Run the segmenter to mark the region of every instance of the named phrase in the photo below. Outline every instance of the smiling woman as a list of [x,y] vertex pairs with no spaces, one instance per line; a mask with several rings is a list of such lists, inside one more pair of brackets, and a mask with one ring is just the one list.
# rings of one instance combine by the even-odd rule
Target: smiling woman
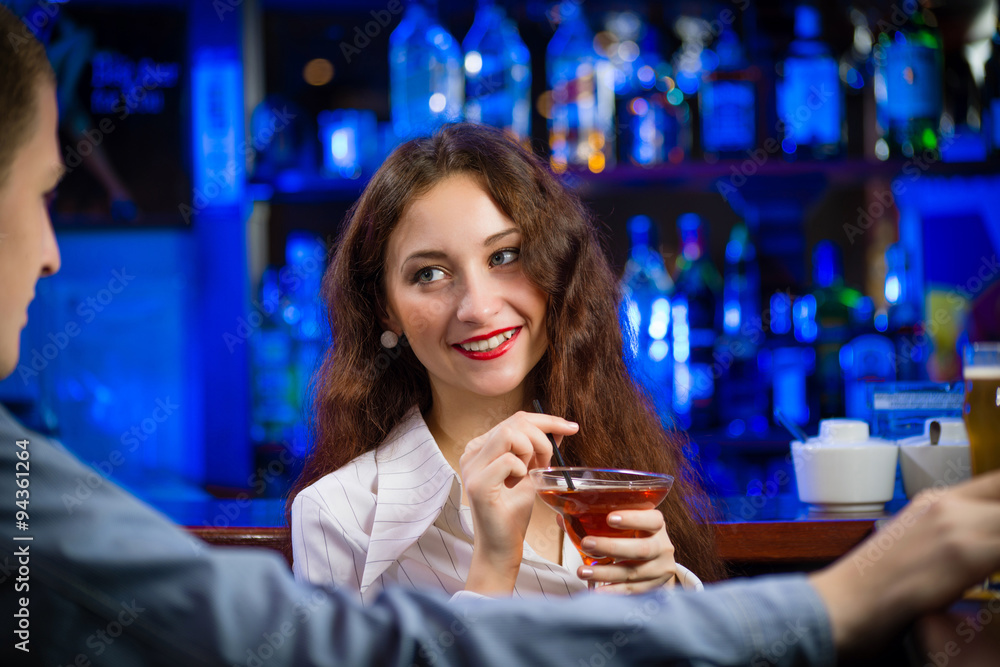
[[[589,216],[579,200],[556,180],[542,161],[497,130],[462,123],[400,146],[378,170],[350,214],[322,288],[334,334],[315,383],[315,442],[289,506],[295,571],[300,578],[340,584],[368,600],[388,585],[505,595],[567,595],[586,590],[586,579],[607,584],[603,591],[628,593],[699,580],[674,561],[674,553],[703,578],[714,581],[723,575],[706,522],[709,504],[682,452],[683,435],[663,431],[649,400],[630,379],[617,320],[618,285]],[[585,567],[551,511],[538,503],[526,470],[549,464],[549,434],[554,436],[569,463],[666,472],[678,478],[674,490],[659,510],[612,512],[609,523],[634,532],[636,538],[599,538],[592,553],[616,557],[620,564]],[[527,407],[538,397],[552,414],[532,414]]]

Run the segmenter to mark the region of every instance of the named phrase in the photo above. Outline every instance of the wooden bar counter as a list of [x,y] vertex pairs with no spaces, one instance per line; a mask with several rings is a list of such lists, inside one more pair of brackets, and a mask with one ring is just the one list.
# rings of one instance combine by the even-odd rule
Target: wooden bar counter
[[[766,517],[761,520],[741,520],[739,514],[723,510],[715,524],[718,553],[735,574],[753,574],[788,571],[808,571],[831,562],[848,552],[873,532],[877,520],[889,515],[844,516],[812,516],[794,499],[784,498],[754,515]],[[283,503],[278,499],[240,501],[235,499],[177,505],[163,509],[192,533],[210,543],[225,546],[254,546],[274,549],[287,557],[288,529],[284,526]],[[888,507],[892,510],[903,503],[891,503]],[[736,504],[722,502],[723,507]]]

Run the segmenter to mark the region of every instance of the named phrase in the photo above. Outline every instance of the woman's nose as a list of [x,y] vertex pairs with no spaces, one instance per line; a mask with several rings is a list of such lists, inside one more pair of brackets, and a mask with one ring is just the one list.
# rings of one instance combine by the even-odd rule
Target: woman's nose
[[483,324],[499,311],[502,300],[498,283],[489,276],[473,275],[465,278],[457,312],[458,320],[475,324]]

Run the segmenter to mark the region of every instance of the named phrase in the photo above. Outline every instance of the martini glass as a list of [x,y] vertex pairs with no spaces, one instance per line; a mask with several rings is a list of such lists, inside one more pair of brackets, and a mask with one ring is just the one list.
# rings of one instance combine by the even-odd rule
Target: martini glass
[[[581,540],[587,536],[620,537],[645,537],[645,531],[615,528],[606,523],[608,514],[616,510],[643,510],[656,508],[667,496],[675,479],[669,475],[628,470],[579,467],[550,467],[533,469],[529,473],[538,495],[546,504],[563,517],[566,532],[587,566],[613,564],[615,560],[610,557],[595,557],[585,553],[581,547]],[[589,580],[588,585],[591,590],[596,587],[596,583]]]

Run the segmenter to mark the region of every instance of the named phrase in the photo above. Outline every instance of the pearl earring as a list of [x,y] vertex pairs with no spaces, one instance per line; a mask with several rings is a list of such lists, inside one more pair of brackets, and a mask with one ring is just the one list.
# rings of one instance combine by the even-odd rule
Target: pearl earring
[[396,333],[390,330],[386,330],[381,335],[380,340],[381,344],[384,348],[391,349],[397,346],[399,339]]

